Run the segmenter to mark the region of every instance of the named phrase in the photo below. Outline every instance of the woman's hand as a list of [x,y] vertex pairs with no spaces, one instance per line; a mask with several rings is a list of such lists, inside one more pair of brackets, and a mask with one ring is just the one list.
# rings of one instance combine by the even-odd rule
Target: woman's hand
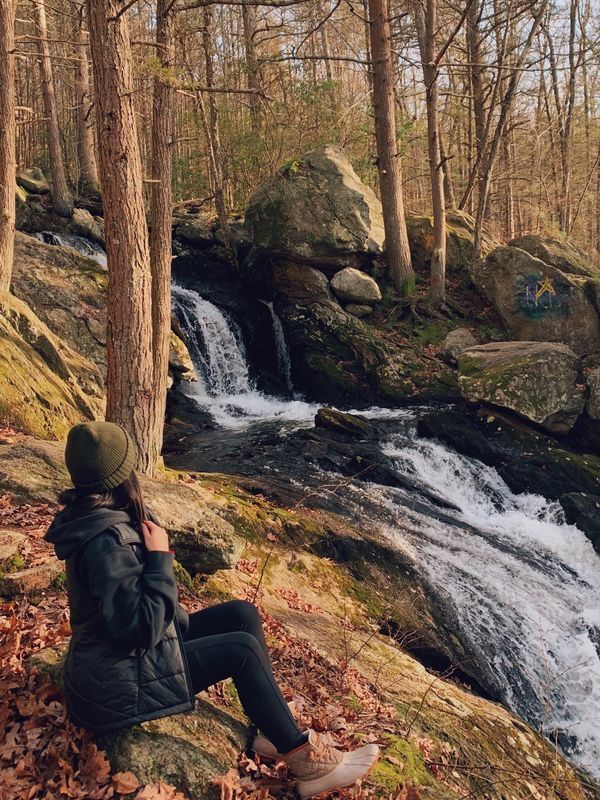
[[169,540],[166,530],[150,520],[145,520],[141,525],[144,540],[147,550],[152,551],[156,551],[169,552]]

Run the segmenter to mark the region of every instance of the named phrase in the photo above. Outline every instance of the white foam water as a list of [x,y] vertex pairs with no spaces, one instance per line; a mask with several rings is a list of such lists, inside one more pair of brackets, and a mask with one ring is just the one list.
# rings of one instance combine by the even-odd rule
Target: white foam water
[[266,395],[257,389],[250,377],[247,362],[240,339],[235,335],[232,323],[215,305],[202,298],[198,292],[175,285],[172,289],[174,307],[186,332],[188,347],[198,375],[198,381],[185,384],[185,391],[224,428],[243,428],[254,423],[269,421],[309,424],[313,420],[318,406],[298,400],[290,400]]
[[600,777],[600,559],[589,540],[575,526],[567,524],[559,504],[531,494],[514,495],[494,469],[460,455],[434,441],[420,439],[412,428],[404,435],[394,436],[383,448],[398,471],[459,507],[460,512],[450,512],[461,526],[407,510],[400,490],[382,490],[381,499],[396,516],[400,525],[385,529],[395,543],[409,552],[428,583],[454,614],[463,640],[506,704],[552,739],[557,738],[563,750],[596,777]]
[[104,250],[101,245],[84,237],[72,234],[62,234],[46,231],[34,234],[36,238],[46,244],[62,246],[76,251],[83,254],[95,261],[104,268],[107,268],[107,258]]

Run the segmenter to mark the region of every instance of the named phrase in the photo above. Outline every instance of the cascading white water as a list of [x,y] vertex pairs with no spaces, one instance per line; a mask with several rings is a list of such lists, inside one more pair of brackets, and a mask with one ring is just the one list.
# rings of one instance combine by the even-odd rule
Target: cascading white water
[[250,377],[247,362],[240,339],[235,335],[233,324],[215,305],[204,299],[196,291],[173,284],[172,293],[174,311],[187,335],[188,345],[198,376],[198,381],[187,385],[187,393],[212,415],[216,422],[226,428],[240,428],[256,422],[281,420],[286,423],[309,423],[313,419],[317,406],[297,400],[291,401],[268,396],[257,390]]
[[83,254],[95,261],[103,267],[107,268],[107,259],[105,251],[99,244],[84,237],[71,234],[62,234],[46,231],[34,234],[36,238],[47,244],[62,246],[76,251]]
[[[566,524],[560,505],[531,494],[514,495],[494,469],[457,454],[437,442],[418,438],[413,421],[408,421],[404,432],[392,437],[383,447],[398,471],[459,507],[461,512],[448,512],[457,522],[436,519],[436,509],[431,507],[431,515],[414,512],[407,505],[406,491],[369,485],[369,506],[378,505],[384,510],[381,530],[412,559],[427,584],[446,610],[489,687],[514,711],[558,742],[563,750],[596,777],[600,777],[600,559],[589,540],[575,526]],[[365,487],[351,488],[358,514],[363,509]]]
[[289,392],[293,394],[293,385],[291,375],[291,361],[287,343],[281,322],[274,309],[273,302],[263,301],[270,313],[272,319],[279,370],[282,377]]

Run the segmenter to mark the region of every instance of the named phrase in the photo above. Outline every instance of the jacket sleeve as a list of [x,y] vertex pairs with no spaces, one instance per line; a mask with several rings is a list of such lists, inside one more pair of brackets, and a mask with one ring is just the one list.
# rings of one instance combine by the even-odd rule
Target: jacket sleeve
[[99,610],[109,636],[115,642],[131,648],[138,647],[147,649],[158,644],[178,610],[177,589],[173,568],[173,554],[169,552],[153,551],[144,551],[144,562],[139,561],[132,547],[120,543],[111,537],[98,537],[103,540],[86,559],[90,591],[99,601]]

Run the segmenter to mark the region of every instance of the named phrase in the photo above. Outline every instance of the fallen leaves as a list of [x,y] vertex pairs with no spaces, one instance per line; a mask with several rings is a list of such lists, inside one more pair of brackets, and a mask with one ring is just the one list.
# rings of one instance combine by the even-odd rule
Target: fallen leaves
[[313,613],[322,613],[322,609],[319,607],[309,602],[302,600],[297,591],[283,587],[275,589],[276,593],[285,600],[289,608],[301,611],[308,614]]
[[112,775],[112,781],[115,791],[121,794],[128,794],[139,788],[139,781],[133,773],[129,772],[120,772]]

